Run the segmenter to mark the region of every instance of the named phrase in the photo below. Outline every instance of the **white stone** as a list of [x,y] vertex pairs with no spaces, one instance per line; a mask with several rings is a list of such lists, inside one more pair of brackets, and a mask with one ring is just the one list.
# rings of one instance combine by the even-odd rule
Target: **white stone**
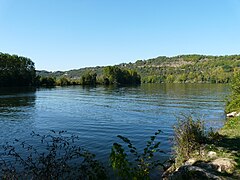
[[191,158],[185,162],[184,165],[193,165],[197,160],[195,158]]
[[213,151],[209,151],[207,155],[207,157],[212,158],[210,159],[217,157],[217,153]]
[[227,158],[218,158],[211,162],[211,164],[215,166],[216,168],[217,166],[217,171],[221,172],[225,172],[229,173],[233,172],[234,168],[237,164],[236,162],[231,159]]
[[227,116],[228,117],[235,117],[237,114],[237,112],[230,112],[232,113],[228,113]]
[[237,117],[239,117],[240,116],[240,112],[235,115]]

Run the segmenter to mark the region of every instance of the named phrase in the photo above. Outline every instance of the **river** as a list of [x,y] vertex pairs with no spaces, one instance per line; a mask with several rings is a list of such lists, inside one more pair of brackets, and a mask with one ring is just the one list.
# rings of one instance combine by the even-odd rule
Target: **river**
[[181,113],[190,114],[205,120],[207,127],[219,128],[223,125],[225,118],[224,109],[225,103],[225,99],[229,91],[228,85],[216,84],[142,84],[144,85],[133,87],[106,87],[102,86],[92,87],[73,86],[69,87],[43,88],[33,90],[16,88],[6,89],[0,88],[0,143],[10,142],[17,138],[21,140],[28,140],[34,144],[35,142],[31,138],[30,133],[33,131],[42,134],[46,134],[51,130],[65,130],[70,134],[74,134],[79,136],[81,140],[82,146],[96,154],[99,160],[106,161],[111,150],[112,143],[118,141],[117,135],[125,136],[132,140],[135,145],[140,149],[144,147],[148,139],[152,134],[159,129],[163,131],[159,137],[162,149],[169,154],[171,152],[173,132],[173,126]]

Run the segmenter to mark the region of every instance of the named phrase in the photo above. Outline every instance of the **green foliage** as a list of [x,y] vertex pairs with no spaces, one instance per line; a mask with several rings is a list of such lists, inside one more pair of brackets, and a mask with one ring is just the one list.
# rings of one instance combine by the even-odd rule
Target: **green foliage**
[[226,106],[226,112],[240,111],[240,71],[239,73],[238,71],[234,73],[234,76],[232,80],[231,86],[231,90],[232,90],[231,94],[228,99]]
[[183,115],[182,116],[178,118],[178,122],[177,123],[174,127],[174,140],[175,144],[174,148],[176,153],[176,164],[178,165],[187,160],[191,157],[192,153],[196,151],[200,152],[202,144],[206,143],[207,139],[207,137],[204,126],[204,123],[198,119],[196,120],[195,120],[191,117],[193,116]]
[[38,84],[38,86],[52,87],[56,85],[56,79],[52,77],[39,77],[39,80],[37,84]]
[[[79,138],[76,136],[67,136],[63,130],[58,132],[52,131],[51,134],[42,136],[33,132],[32,134],[32,138],[36,138],[41,143],[38,148],[31,145],[24,141],[20,141],[16,139],[13,144],[6,143],[3,147],[4,153],[0,157],[0,175],[1,179],[67,179],[106,179],[107,177],[106,171],[100,162],[95,159],[95,155],[86,150],[79,146]],[[17,147],[22,148],[20,150],[15,147]]]
[[69,79],[65,77],[61,77],[60,79],[56,81],[56,85],[61,86],[67,86],[72,84],[70,80]]
[[35,70],[34,63],[28,58],[15,55],[11,55],[2,53],[0,53],[0,85],[1,87],[6,86],[33,86],[35,83],[36,72]]
[[122,69],[116,66],[108,66],[103,69],[105,79],[104,77],[104,80],[105,84],[140,84],[141,82],[141,78],[137,73],[137,72],[132,70]]
[[[91,153],[87,150],[79,146],[81,143],[78,136],[70,135],[66,134],[66,131],[50,131],[49,135],[40,135],[32,131],[31,138],[35,143],[33,146],[26,141],[22,141],[17,139],[12,143],[7,143],[1,147],[0,162],[0,178],[3,179],[109,179],[108,174],[104,166],[96,159],[94,154]],[[150,139],[147,143],[141,154],[127,137],[118,136],[125,144],[114,143],[112,149],[110,156],[111,166],[117,173],[117,177],[124,179],[150,179],[150,172],[156,168],[164,165],[159,158],[158,154],[165,153],[159,149],[160,142],[156,142],[156,138],[161,132],[159,129]],[[126,147],[130,152],[124,152]]]
[[[154,159],[155,155],[161,153],[165,153],[159,149],[160,142],[155,142],[157,135],[162,131],[158,130],[154,135],[155,136],[151,136],[149,142],[148,140],[145,149],[144,147],[143,153],[139,153],[137,149],[128,138],[118,135],[117,137],[121,139],[125,144],[127,146],[124,146],[118,143],[114,143],[112,149],[112,151],[110,155],[110,159],[111,165],[117,173],[118,176],[123,178],[124,179],[150,179],[149,175],[150,171],[154,169],[159,166],[163,166],[163,163],[158,159]],[[125,150],[124,147],[128,149],[128,154]]]
[[91,71],[88,71],[84,73],[81,78],[81,84],[84,85],[96,85],[97,83],[97,79],[96,81],[97,74],[96,73]]
[[[240,117],[233,117],[235,118],[230,118],[225,122],[224,126],[220,131],[221,135],[223,135],[227,136],[232,139],[235,138],[239,138],[240,136]],[[232,147],[236,146],[238,144],[232,144]],[[238,145],[239,146],[240,146],[239,142]]]
[[[240,55],[222,56],[212,56],[198,55],[194,55],[184,55],[172,57],[161,56],[156,58],[145,60],[138,60],[134,63],[123,63],[116,66],[85,68],[77,70],[73,70],[65,72],[56,72],[52,73],[44,71],[38,73],[40,74],[38,75],[57,77],[63,76],[63,74],[67,73],[68,78],[73,79],[83,75],[86,71],[92,71],[96,72],[98,81],[101,85],[102,83],[121,84],[131,84],[133,83],[138,84],[142,79],[142,83],[229,83],[233,76],[235,70],[239,70],[240,66]],[[137,73],[131,81],[131,72],[135,72]]]
[[232,76],[234,69],[239,67],[239,55],[233,56],[214,56],[192,55],[181,55],[183,56],[169,57],[158,57],[154,59],[147,60],[141,61],[139,60],[130,67],[133,68],[140,74],[145,83],[154,83],[159,81],[152,80],[152,78],[149,78],[149,82],[147,77],[153,77],[153,76],[157,77],[161,77],[161,82],[170,83],[228,83]]

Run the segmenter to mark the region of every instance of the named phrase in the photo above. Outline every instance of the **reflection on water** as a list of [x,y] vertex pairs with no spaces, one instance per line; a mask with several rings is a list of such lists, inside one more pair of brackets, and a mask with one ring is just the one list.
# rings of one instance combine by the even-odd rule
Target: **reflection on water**
[[0,88],[0,125],[1,129],[0,134],[0,144],[11,141],[15,138],[18,138],[23,140],[27,139],[25,138],[33,129],[33,125],[35,113],[35,111],[36,89],[28,88]]
[[[28,118],[28,110],[30,110],[30,111],[34,108],[35,104],[36,94],[35,96],[36,89],[30,88],[1,88],[0,91],[0,119],[3,120],[4,118],[4,116],[6,116],[10,117],[11,120],[22,120]],[[25,118],[24,116],[25,114]]]
[[82,145],[94,152],[102,160],[106,161],[113,142],[117,140],[116,136],[120,134],[124,136],[129,137],[138,148],[143,148],[147,140],[156,130],[160,129],[164,132],[160,136],[161,146],[165,151],[170,152],[171,144],[170,138],[172,137],[173,133],[172,127],[176,121],[176,116],[182,113],[189,113],[194,112],[202,117],[206,121],[207,125],[217,128],[221,127],[224,121],[224,102],[225,98],[228,93],[228,86],[224,85],[210,84],[142,84],[144,85],[133,87],[117,87],[111,86],[83,87],[79,86],[71,87],[59,87],[51,89],[25,90],[14,89],[6,90],[0,89],[0,124],[1,128],[0,135],[0,142],[9,141],[15,138],[26,140],[31,131],[39,133],[47,133],[51,130],[66,130],[79,136],[82,141]]

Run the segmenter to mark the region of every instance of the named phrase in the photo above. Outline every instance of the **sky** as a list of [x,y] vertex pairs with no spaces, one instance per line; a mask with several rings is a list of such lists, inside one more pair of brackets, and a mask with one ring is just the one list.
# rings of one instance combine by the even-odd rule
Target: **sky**
[[112,65],[123,63],[134,62],[137,60],[153,58],[159,56],[173,56],[185,54],[223,55],[240,54],[240,0],[200,0],[196,1],[192,0],[0,0],[0,52],[18,55],[28,57],[34,62],[37,70],[46,70],[51,71],[77,69],[85,67]]

